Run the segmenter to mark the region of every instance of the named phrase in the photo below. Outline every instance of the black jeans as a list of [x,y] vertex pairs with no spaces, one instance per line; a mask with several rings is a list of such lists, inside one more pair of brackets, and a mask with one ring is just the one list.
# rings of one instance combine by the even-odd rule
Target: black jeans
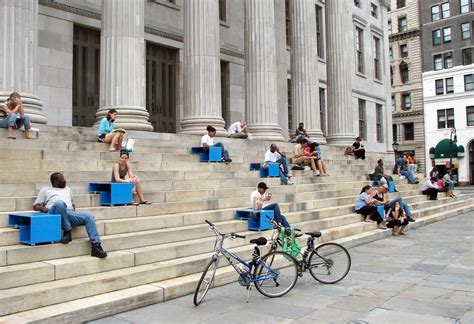
[[422,192],[423,195],[428,195],[431,197],[428,199],[432,200],[436,200],[437,199],[438,189],[434,188],[429,188],[423,191]]
[[358,210],[356,210],[356,213],[361,214],[365,216],[370,216],[370,219],[376,221],[378,225],[379,224],[382,223],[383,219],[383,216],[378,213],[377,208],[377,207],[371,205],[367,205],[362,207]]

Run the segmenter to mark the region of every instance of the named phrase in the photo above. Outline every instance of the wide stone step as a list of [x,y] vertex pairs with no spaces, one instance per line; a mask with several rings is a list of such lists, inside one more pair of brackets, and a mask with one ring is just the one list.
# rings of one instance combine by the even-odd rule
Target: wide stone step
[[[136,305],[133,301],[137,298],[136,292],[141,288],[145,296],[151,291],[157,292],[153,289],[147,290],[142,287],[159,287],[161,295],[152,301],[159,301],[173,298],[193,292],[201,271],[205,267],[205,262],[198,262],[198,256],[179,259],[179,278],[162,279],[155,282],[149,280],[160,276],[162,268],[157,264],[177,265],[172,262],[165,262],[129,269],[112,271],[100,274],[29,286],[28,293],[23,287],[4,290],[6,293],[2,299],[2,304],[6,305],[3,315],[21,311],[19,313],[1,318],[4,322],[23,321],[27,319],[66,319],[65,314],[69,320],[75,316],[80,320],[99,318],[104,312],[95,307],[102,302],[117,305],[118,290],[124,292],[120,304]],[[384,231],[367,229],[335,241],[349,247],[354,246],[390,235],[390,231]],[[421,226],[428,222],[442,219],[474,209],[472,202],[469,206],[451,209],[447,212],[432,214],[409,225],[407,229]],[[223,267],[218,270],[215,282],[215,286],[237,280],[237,276],[231,272],[229,267]],[[92,287],[98,296],[82,298],[79,306],[78,295],[90,296],[85,288],[88,284]],[[341,228],[334,228],[323,232],[323,241],[332,236],[331,232],[337,233],[341,232]],[[350,232],[349,227],[372,225],[364,223],[354,225],[344,226]],[[48,298],[35,298],[41,290]],[[101,286],[103,282],[107,282],[108,291]],[[207,260],[210,254],[198,255]],[[97,309],[97,315],[91,313],[92,309]],[[130,287],[138,287],[133,293]],[[246,254],[240,249],[236,249],[241,254]],[[74,291],[73,297],[71,293],[67,296],[68,291]],[[56,307],[48,306],[58,303]],[[194,261],[193,267],[188,265]],[[117,312],[123,311],[119,308]],[[31,308],[38,308],[30,311]],[[117,291],[114,295],[112,291]],[[24,302],[20,303],[21,298]]]

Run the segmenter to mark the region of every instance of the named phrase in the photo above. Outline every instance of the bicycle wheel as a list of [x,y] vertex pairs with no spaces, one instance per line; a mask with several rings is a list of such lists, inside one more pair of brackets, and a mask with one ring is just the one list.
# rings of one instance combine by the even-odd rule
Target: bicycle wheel
[[276,252],[271,252],[261,258],[254,271],[255,287],[260,293],[270,298],[283,296],[291,290],[296,284],[298,277],[298,268],[297,263],[293,257],[281,251],[274,251]]
[[311,254],[308,261],[309,263],[309,270],[314,279],[322,283],[329,284],[335,283],[343,279],[349,271],[351,266],[351,259],[347,250],[342,246],[336,243],[326,243],[317,247]]
[[214,278],[217,267],[218,261],[217,257],[213,257],[209,263],[206,266],[203,272],[195,291],[194,296],[194,305],[197,306],[201,303],[208,291],[211,285]]

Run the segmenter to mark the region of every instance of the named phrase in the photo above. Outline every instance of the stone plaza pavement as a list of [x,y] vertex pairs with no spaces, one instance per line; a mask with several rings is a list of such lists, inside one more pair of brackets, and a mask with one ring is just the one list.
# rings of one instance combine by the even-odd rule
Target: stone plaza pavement
[[347,277],[341,282],[334,285],[324,285],[317,282],[309,275],[300,279],[294,289],[287,295],[281,298],[269,299],[259,294],[254,288],[251,292],[250,302],[246,304],[246,290],[235,283],[210,290],[200,307],[194,307],[191,295],[120,314],[92,322],[96,324],[121,323],[276,323],[474,323],[474,212],[470,212],[410,231],[403,237],[391,237],[351,249],[352,267]]

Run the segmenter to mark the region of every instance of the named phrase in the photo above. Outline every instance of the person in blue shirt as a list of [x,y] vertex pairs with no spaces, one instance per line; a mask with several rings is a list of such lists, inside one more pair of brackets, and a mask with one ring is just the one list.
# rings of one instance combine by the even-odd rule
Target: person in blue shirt
[[360,214],[365,216],[365,222],[372,222],[372,220],[377,222],[377,228],[382,229],[386,229],[386,227],[382,224],[383,220],[383,216],[378,213],[376,205],[378,203],[371,196],[372,190],[371,186],[367,185],[362,188],[362,189],[356,201],[355,205],[355,209],[356,213]]
[[116,151],[115,146],[117,144],[119,152],[122,148],[122,143],[125,132],[124,128],[115,128],[115,119],[117,115],[117,111],[114,109],[108,110],[107,116],[102,119],[99,126],[98,135],[98,141],[104,143],[110,143],[109,151]]
[[403,176],[407,179],[409,184],[416,184],[420,183],[415,178],[413,174],[407,169],[407,163],[406,156],[400,156],[398,160],[396,162],[394,170],[394,174],[398,174],[399,176]]

